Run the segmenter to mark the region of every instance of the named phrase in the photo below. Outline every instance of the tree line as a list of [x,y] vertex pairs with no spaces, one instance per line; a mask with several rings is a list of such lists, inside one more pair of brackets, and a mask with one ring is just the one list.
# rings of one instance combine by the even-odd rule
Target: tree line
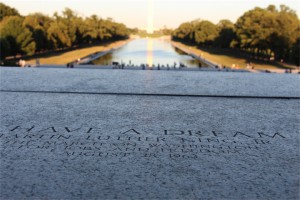
[[19,54],[24,55],[32,55],[38,52],[42,52],[51,50],[64,49],[78,46],[117,40],[129,38],[129,30],[124,24],[115,22],[112,18],[102,19],[95,15],[85,18],[81,17],[71,9],[67,8],[61,14],[55,13],[52,17],[39,13],[30,14],[26,16],[21,16],[17,10],[2,3],[0,3],[0,38],[1,60],[8,56],[14,56]]
[[300,21],[295,11],[282,4],[278,10],[273,4],[264,9],[257,7],[244,13],[241,17],[239,17],[235,24],[228,20],[221,20],[218,25],[206,20],[196,20],[189,22],[182,23],[179,27],[174,30],[172,34],[172,39],[178,41],[195,45],[202,47],[233,48],[246,53],[253,58],[291,62],[299,66],[300,25]]

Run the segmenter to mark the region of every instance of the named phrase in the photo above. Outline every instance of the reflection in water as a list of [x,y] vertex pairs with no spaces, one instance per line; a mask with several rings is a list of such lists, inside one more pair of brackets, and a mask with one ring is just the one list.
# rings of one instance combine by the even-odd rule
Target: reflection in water
[[[199,67],[199,61],[186,54],[175,48],[170,44],[170,42],[164,39],[160,38],[153,39],[149,38],[144,38],[142,39],[136,39],[132,41],[120,48],[102,57],[91,62],[92,64],[99,65],[109,65],[113,62],[125,63],[125,65],[130,65],[139,66],[143,64],[151,67],[160,65],[161,66],[165,66],[173,67],[176,63],[176,68],[181,63],[188,67]],[[202,66],[207,66],[203,63],[201,63]]]
[[176,52],[177,53],[180,55],[186,55],[186,53],[178,48],[176,47],[174,47],[174,49]]
[[147,44],[147,63],[149,67],[152,67],[153,63],[153,41],[152,39],[148,39]]
[[111,63],[111,59],[112,61],[113,57],[112,53],[107,53],[109,54],[106,54],[88,64],[103,65],[110,65]]

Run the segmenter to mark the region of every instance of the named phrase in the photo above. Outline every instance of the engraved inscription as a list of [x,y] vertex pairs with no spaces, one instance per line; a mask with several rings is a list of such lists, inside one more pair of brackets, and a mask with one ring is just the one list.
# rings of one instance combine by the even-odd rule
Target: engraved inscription
[[116,157],[121,158],[131,156],[145,158],[153,158],[166,157],[172,159],[196,159],[204,155],[209,156],[235,155],[259,153],[263,153],[265,145],[271,145],[273,141],[281,140],[284,141],[286,137],[283,133],[269,133],[258,131],[255,133],[246,133],[242,131],[221,131],[213,130],[209,131],[195,130],[187,130],[167,129],[159,131],[147,130],[140,130],[137,128],[129,128],[126,130],[118,130],[108,133],[100,128],[90,127],[69,127],[65,126],[61,127],[52,126],[46,127],[38,127],[34,125],[26,126],[17,125],[9,128],[0,134],[1,144],[1,149],[5,151],[13,149],[24,150],[36,150],[60,154],[74,159],[82,157],[96,157],[100,159],[111,158]]

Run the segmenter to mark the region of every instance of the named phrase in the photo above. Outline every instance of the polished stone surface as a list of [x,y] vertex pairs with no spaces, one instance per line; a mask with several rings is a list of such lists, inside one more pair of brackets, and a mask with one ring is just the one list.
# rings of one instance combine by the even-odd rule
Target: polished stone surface
[[[91,70],[25,69],[1,69],[1,104],[0,108],[1,126],[0,199],[154,199],[299,199],[299,132],[300,128],[299,99],[265,98],[238,98],[183,96],[160,96],[155,93],[205,94],[208,89],[201,89],[201,82],[208,87],[209,80],[214,74],[180,73],[151,73],[147,71]],[[224,91],[211,87],[211,94],[237,94],[249,95],[260,94],[274,96],[298,96],[298,90],[293,90],[298,79],[297,75],[292,76],[267,74],[271,77],[244,74],[216,73],[214,84],[222,82]],[[242,84],[252,79],[257,90],[264,90],[266,94],[252,88],[246,91],[231,91],[230,89],[248,88]],[[111,94],[101,94],[101,91],[111,92],[154,93],[148,96]],[[268,92],[266,87],[273,88],[272,84],[277,84],[273,77],[282,83],[291,83]],[[69,91],[70,93],[52,93],[44,91]],[[180,84],[184,79],[185,91]],[[110,83],[111,77],[119,77]],[[285,94],[280,92],[282,88],[286,88]],[[82,90],[86,93],[71,93]],[[169,86],[170,90],[159,86]],[[135,80],[144,81],[138,84]],[[200,89],[196,90],[195,82]],[[33,90],[42,92],[28,92]]]
[[129,70],[92,69],[53,69],[49,68],[45,69],[33,68],[1,68],[1,88],[6,90],[31,91],[56,91],[79,92],[91,92],[134,93],[169,94],[186,94],[209,95],[256,96],[279,96],[284,97],[295,96],[300,97],[300,76],[297,74],[273,74],[263,73],[223,72],[174,71]]

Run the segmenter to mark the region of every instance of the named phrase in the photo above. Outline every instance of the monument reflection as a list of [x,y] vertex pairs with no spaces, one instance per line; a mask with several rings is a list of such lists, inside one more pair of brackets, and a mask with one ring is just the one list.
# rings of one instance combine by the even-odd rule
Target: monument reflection
[[152,39],[148,39],[147,42],[147,63],[149,67],[152,67],[153,63],[153,41]]
[[[139,66],[142,64],[146,64],[150,66],[149,67],[161,65],[168,66],[166,65],[173,66],[176,62],[178,67],[180,62],[189,67],[198,67],[198,61],[192,57],[183,53],[179,54],[176,50],[167,39],[157,38],[140,38],[131,41],[122,47],[104,56],[92,61],[92,64],[99,65],[107,65],[113,63],[111,62],[116,62]],[[206,64],[202,64],[203,67]]]

